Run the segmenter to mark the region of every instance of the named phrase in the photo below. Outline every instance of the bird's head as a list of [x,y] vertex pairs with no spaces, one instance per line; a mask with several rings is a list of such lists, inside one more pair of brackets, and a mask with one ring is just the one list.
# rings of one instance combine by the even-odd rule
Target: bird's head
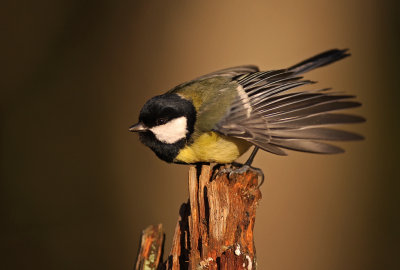
[[153,98],[146,102],[140,112],[138,123],[130,127],[129,131],[134,132],[138,132],[141,142],[152,149],[160,158],[168,162],[172,162],[180,150],[184,147],[194,130],[194,125],[196,118],[196,111],[192,103],[176,94],[164,94]]

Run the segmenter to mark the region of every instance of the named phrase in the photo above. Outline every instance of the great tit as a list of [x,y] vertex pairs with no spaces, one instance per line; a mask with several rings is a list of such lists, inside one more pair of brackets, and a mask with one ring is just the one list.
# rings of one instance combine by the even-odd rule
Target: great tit
[[140,141],[154,151],[159,158],[167,162],[190,164],[204,162],[231,163],[244,153],[254,144],[254,149],[246,164],[250,165],[259,148],[277,155],[286,155],[285,149],[314,153],[331,154],[343,152],[341,148],[327,143],[324,141],[346,141],[363,139],[360,135],[337,129],[327,128],[326,125],[357,123],[365,121],[363,117],[341,113],[331,113],[334,111],[357,107],[362,104],[353,100],[354,96],[333,92],[329,89],[306,90],[294,92],[288,90],[315,83],[298,75],[340,60],[350,55],[346,50],[333,49],[317,55],[285,69],[262,71],[256,66],[250,65],[228,68],[211,73],[179,85],[164,94],[152,98],[146,102],[140,112],[138,123],[130,127],[128,131],[139,132]]

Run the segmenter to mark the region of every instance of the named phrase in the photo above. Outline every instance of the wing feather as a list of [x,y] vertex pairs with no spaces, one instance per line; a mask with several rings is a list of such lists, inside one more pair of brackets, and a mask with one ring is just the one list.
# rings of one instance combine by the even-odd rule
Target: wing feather
[[315,141],[305,140],[293,139],[283,140],[279,139],[275,139],[271,141],[271,144],[288,149],[293,150],[305,152],[324,154],[330,154],[343,153],[344,151],[342,148],[326,143]]
[[254,65],[241,65],[243,66],[239,66],[228,68],[223,69],[198,77],[191,81],[195,81],[207,79],[214,77],[222,76],[223,77],[234,77],[239,76],[245,74],[254,73],[259,71],[258,67]]

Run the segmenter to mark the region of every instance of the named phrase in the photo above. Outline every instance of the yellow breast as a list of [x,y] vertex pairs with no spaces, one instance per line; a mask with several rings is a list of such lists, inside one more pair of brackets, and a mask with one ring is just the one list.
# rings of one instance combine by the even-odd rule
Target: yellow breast
[[231,163],[246,151],[252,145],[247,141],[235,138],[224,136],[214,132],[207,132],[198,137],[192,144],[187,146],[181,150],[175,160],[179,162],[187,163],[208,162],[227,163]]

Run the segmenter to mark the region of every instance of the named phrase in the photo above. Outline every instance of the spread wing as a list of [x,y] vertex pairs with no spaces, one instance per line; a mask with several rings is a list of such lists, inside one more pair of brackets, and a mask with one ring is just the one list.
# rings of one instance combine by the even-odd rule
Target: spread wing
[[363,139],[360,135],[345,131],[325,127],[328,125],[364,122],[362,117],[346,114],[331,113],[334,111],[361,106],[360,102],[352,101],[353,96],[340,94],[325,89],[287,93],[288,90],[313,83],[298,76],[298,75],[317,67],[323,66],[348,56],[345,50],[332,50],[313,57],[287,69],[262,72],[255,72],[234,78],[237,83],[237,95],[228,113],[215,125],[214,130],[225,135],[244,139],[265,150],[280,155],[285,155],[283,148],[306,152],[321,153],[338,153],[344,151],[340,148],[322,141],[342,141]]

